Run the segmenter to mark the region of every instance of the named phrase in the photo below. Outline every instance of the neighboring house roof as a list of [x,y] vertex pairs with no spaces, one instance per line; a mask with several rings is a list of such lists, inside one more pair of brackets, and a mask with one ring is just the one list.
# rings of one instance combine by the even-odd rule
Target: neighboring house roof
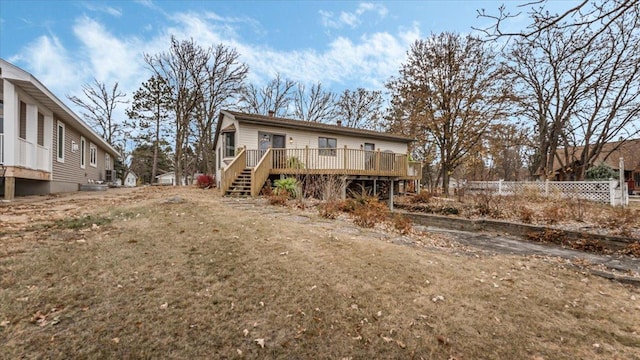
[[[628,140],[605,143],[599,155],[593,163],[595,165],[602,163],[614,169],[619,169],[619,158],[624,157],[624,166],[626,170],[640,169],[640,139],[631,139]],[[573,153],[573,161],[577,161],[583,151],[583,147],[577,147],[570,150],[570,154]],[[564,157],[564,150],[559,148],[558,153],[559,157]],[[560,167],[556,165],[556,169],[554,171],[560,170]]]
[[30,96],[51,110],[56,116],[59,119],[78,131],[82,135],[92,142],[97,144],[116,157],[120,156],[118,151],[114,148],[93,130],[36,78],[31,74],[12,64],[0,58],[1,77],[8,80],[17,85]]
[[171,177],[175,177],[174,172],[168,172],[166,173],[160,174],[156,176],[156,178]]
[[129,174],[130,174],[137,178],[138,177],[136,173],[132,171],[128,171],[125,175],[126,178]]
[[322,123],[278,117],[252,114],[226,110],[222,110],[220,113],[213,146],[215,149],[221,130],[222,119],[225,115],[233,118],[241,123],[247,123],[300,130],[312,131],[335,134],[386,140],[405,143],[414,142],[414,138],[375,131]]

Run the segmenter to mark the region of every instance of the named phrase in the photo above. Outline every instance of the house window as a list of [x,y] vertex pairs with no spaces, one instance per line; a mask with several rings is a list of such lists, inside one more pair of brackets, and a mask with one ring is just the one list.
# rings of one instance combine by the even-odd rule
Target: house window
[[57,161],[60,162],[64,162],[65,154],[65,124],[59,121],[57,123]]
[[81,137],[80,140],[80,167],[84,169],[85,167],[86,169],[86,141],[84,137]]
[[37,132],[38,130],[37,137],[37,144],[41,146],[44,146],[44,117],[45,116],[40,113],[38,113],[37,124]]
[[90,150],[90,165],[93,167],[97,167],[97,149],[95,145],[91,143],[89,148]]
[[25,102],[20,101],[19,116],[19,138],[24,139],[26,139],[27,113],[27,106]]
[[111,158],[109,154],[105,154],[105,170],[111,170]]
[[319,137],[318,145],[319,151],[319,155],[324,156],[336,156],[337,140],[338,139],[334,138]]
[[228,133],[224,133],[225,146],[224,151],[224,157],[234,157],[235,155],[235,132],[226,132]]

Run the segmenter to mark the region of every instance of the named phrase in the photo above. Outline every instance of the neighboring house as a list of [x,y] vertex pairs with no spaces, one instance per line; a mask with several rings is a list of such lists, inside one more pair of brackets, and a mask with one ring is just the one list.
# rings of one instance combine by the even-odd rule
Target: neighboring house
[[128,171],[125,176],[124,181],[124,186],[130,187],[134,187],[137,186],[138,176],[132,171]]
[[[168,173],[161,174],[156,176],[156,183],[162,185],[176,185],[176,180],[174,172],[166,172]],[[180,185],[192,184],[197,177],[201,173],[197,173],[193,176],[182,176],[182,180]]]
[[11,200],[16,195],[44,194],[79,190],[80,185],[90,183],[110,182],[114,180],[113,166],[118,155],[117,151],[92,130],[58,98],[32,75],[0,58],[0,151],[0,191],[6,200]]
[[161,174],[156,176],[156,182],[157,184],[166,185],[176,185],[175,177],[175,173],[173,172],[166,172],[168,173]]
[[216,178],[217,184],[225,194],[258,195],[267,179],[292,175],[343,175],[348,182],[357,180],[373,182],[374,189],[376,180],[391,183],[399,181],[418,181],[421,176],[421,163],[409,161],[408,146],[414,139],[408,137],[341,126],[340,122],[335,125],[229,111],[221,111],[214,140],[214,147],[217,155]]
[[[640,192],[640,139],[625,140],[621,143],[620,141],[605,143],[600,154],[593,164],[598,165],[602,163],[619,172],[621,156],[624,161],[624,178],[628,185],[630,192]],[[571,180],[570,172],[557,167],[554,171],[554,176],[555,180]],[[573,159],[568,168],[570,169],[577,161],[582,151],[582,147],[578,147],[572,149]],[[558,156],[564,156],[563,150],[558,150]]]

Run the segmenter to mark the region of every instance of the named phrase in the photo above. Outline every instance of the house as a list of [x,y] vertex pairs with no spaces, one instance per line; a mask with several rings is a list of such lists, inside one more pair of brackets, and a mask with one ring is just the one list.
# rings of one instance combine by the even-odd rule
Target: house
[[339,120],[336,125],[276,117],[271,114],[267,116],[222,110],[219,116],[214,141],[217,157],[216,176],[217,186],[227,195],[235,194],[257,196],[268,179],[298,175],[314,176],[327,175],[343,175],[348,183],[356,181],[376,187],[377,182],[392,184],[391,190],[401,181],[418,181],[421,177],[421,163],[409,161],[408,148],[413,139],[405,136],[340,126]]
[[175,173],[173,172],[168,172],[156,176],[156,184],[165,185],[175,185]]
[[128,171],[125,176],[124,179],[124,186],[130,187],[134,187],[137,186],[138,176],[132,171]]
[[[624,178],[627,183],[630,192],[635,193],[640,192],[640,139],[630,139],[628,140],[605,143],[600,154],[592,164],[597,165],[603,163],[616,171],[620,171],[620,157],[624,162]],[[563,169],[558,166],[554,172],[555,180],[566,180],[566,175],[567,171],[562,171]],[[569,167],[573,167],[582,151],[582,147],[577,147],[570,152],[573,154],[573,161]],[[560,149],[557,156],[565,156]]]
[[5,200],[11,200],[17,195],[25,195],[77,191],[82,184],[108,182],[115,180],[113,168],[118,152],[91,129],[58,98],[31,74],[0,58],[0,151],[0,190]]

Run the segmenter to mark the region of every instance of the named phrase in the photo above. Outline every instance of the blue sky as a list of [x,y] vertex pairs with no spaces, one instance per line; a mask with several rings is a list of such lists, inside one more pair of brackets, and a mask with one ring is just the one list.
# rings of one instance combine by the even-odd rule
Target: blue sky
[[[236,49],[250,69],[249,80],[258,85],[264,84],[278,72],[284,77],[308,84],[318,82],[335,92],[362,87],[369,89],[383,89],[385,81],[396,74],[410,44],[433,33],[448,31],[463,33],[471,32],[471,26],[483,26],[490,22],[477,18],[477,9],[483,8],[494,13],[503,2],[499,1],[187,1],[161,0],[115,1],[60,1],[0,0],[0,56],[33,74],[69,105],[66,95],[80,95],[82,85],[96,79],[110,85],[118,81],[122,90],[130,95],[150,76],[143,59],[143,53],[153,54],[167,50],[171,33],[181,39],[193,38],[202,46],[224,44]],[[575,0],[552,3],[558,9],[568,8]],[[527,20],[522,16],[511,21],[510,26],[516,27]],[[523,1],[511,1],[506,4],[511,9]]]

